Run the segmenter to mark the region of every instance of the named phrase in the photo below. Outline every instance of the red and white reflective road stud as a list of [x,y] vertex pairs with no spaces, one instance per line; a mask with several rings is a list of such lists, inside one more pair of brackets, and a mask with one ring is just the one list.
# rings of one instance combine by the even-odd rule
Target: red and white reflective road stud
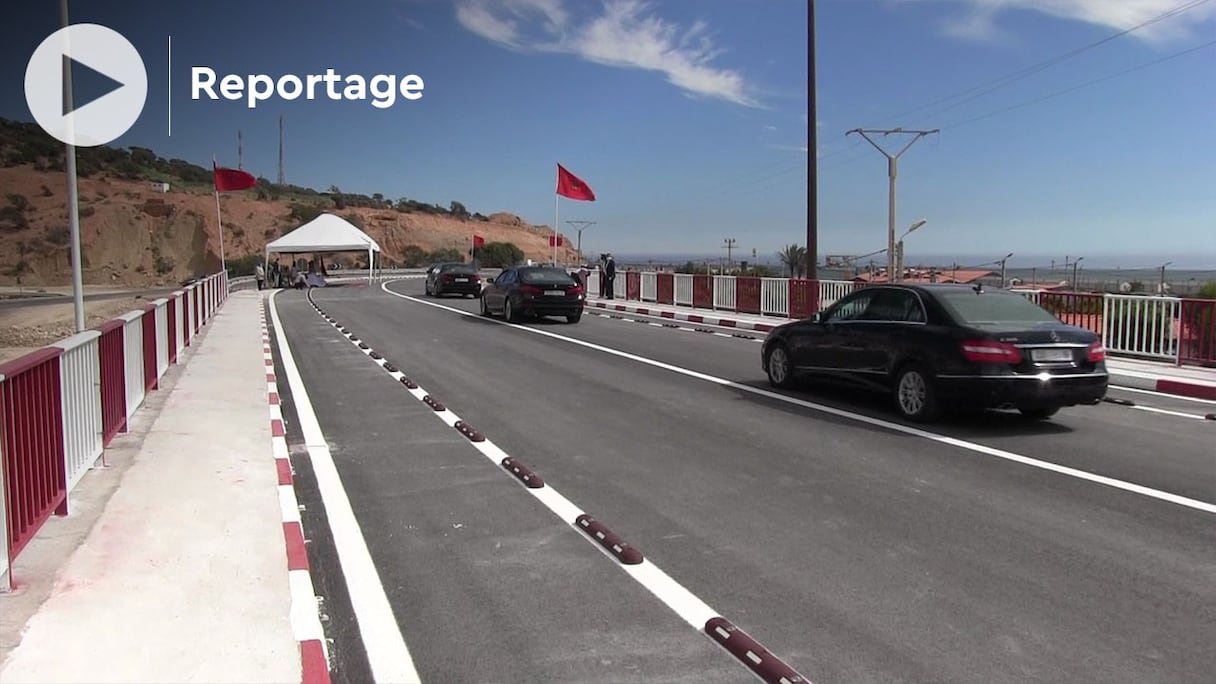
[[621,562],[628,565],[640,564],[643,560],[643,556],[641,552],[627,543],[620,537],[611,531],[604,525],[587,514],[583,514],[576,518],[575,524],[611,553]]

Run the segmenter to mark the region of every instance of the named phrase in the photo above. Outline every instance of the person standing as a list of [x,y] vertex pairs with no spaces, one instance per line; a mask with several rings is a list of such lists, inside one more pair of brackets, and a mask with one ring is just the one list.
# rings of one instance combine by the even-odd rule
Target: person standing
[[616,274],[616,266],[613,254],[607,253],[604,266],[604,270],[606,285],[606,295],[608,299],[614,299],[614,282]]
[[257,284],[257,289],[262,290],[264,289],[266,278],[265,270],[261,262],[257,262],[255,265],[255,277]]

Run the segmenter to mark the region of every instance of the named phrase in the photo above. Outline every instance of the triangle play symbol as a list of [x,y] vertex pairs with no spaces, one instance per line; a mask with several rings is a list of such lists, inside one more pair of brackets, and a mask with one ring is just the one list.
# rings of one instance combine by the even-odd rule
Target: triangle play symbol
[[[127,85],[112,78],[65,54],[62,59],[63,76],[66,82],[70,72],[72,76],[74,106],[69,108],[65,92],[62,104],[62,114],[65,116],[73,111],[91,103],[124,87]],[[97,94],[82,100],[78,97],[81,92],[81,84],[86,86],[87,90]]]

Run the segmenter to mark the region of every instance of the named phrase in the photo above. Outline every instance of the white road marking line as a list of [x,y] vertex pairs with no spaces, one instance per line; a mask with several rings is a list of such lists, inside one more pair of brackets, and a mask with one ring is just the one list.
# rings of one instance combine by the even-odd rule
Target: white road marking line
[[[704,627],[710,619],[721,615],[643,556],[642,564],[628,565],[622,563],[599,544],[592,543],[591,546],[613,560],[614,564],[626,571],[630,576],[695,629],[704,634]],[[501,467],[502,460],[510,456],[487,437],[481,442],[468,442],[484,455],[505,475],[511,478],[575,531],[584,540],[588,536],[577,527],[576,520],[586,513],[556,490],[548,480],[542,488],[529,488]],[[445,411],[434,413],[450,426],[461,419],[445,404]],[[420,400],[429,393],[420,386],[408,391]],[[399,383],[405,374],[399,371],[388,374]],[[596,537],[603,539],[603,532],[597,532]],[[370,350],[359,350],[370,357]],[[383,361],[376,362],[383,367]],[[468,315],[481,315],[464,312]]]
[[1128,407],[1138,410],[1166,415],[1170,415],[1179,417],[1195,419],[1203,421],[1206,420],[1205,415],[1193,414],[1147,406],[1137,405]]
[[1124,386],[1110,385],[1110,389],[1153,395],[1158,397],[1188,401],[1210,405],[1216,405],[1216,400],[1210,400],[1197,397],[1192,397],[1184,395],[1180,395]]
[[[819,404],[707,374],[543,330],[490,318],[495,323],[512,327],[534,334],[552,338],[722,386],[843,418],[979,453],[1153,498],[1209,513],[1216,513],[1216,504],[1197,500],[1144,486],[1025,456],[1004,450],[828,406]],[[476,314],[394,292],[387,287],[390,281],[382,284],[381,289],[390,295],[403,299],[444,309],[461,315],[472,316]]]
[[269,307],[281,360],[293,398],[297,414],[325,508],[333,538],[374,679],[379,682],[420,684],[420,679],[372,558],[318,422],[301,375],[294,361],[277,309],[275,298],[280,289],[268,295]]

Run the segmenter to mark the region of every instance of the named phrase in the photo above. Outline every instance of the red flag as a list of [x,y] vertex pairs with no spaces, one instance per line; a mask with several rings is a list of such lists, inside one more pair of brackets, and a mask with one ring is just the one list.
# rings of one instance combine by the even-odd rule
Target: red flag
[[564,237],[559,235],[555,236],[550,234],[549,239],[549,246],[564,246]]
[[557,194],[572,199],[586,201],[595,201],[596,198],[593,192],[586,183],[568,171],[559,163],[558,165]]
[[257,181],[254,176],[245,171],[218,167],[213,161],[213,168],[215,187],[217,192],[245,190],[257,186]]
[[485,239],[481,236],[473,235],[473,245],[476,249],[476,247],[484,247],[485,243]]

